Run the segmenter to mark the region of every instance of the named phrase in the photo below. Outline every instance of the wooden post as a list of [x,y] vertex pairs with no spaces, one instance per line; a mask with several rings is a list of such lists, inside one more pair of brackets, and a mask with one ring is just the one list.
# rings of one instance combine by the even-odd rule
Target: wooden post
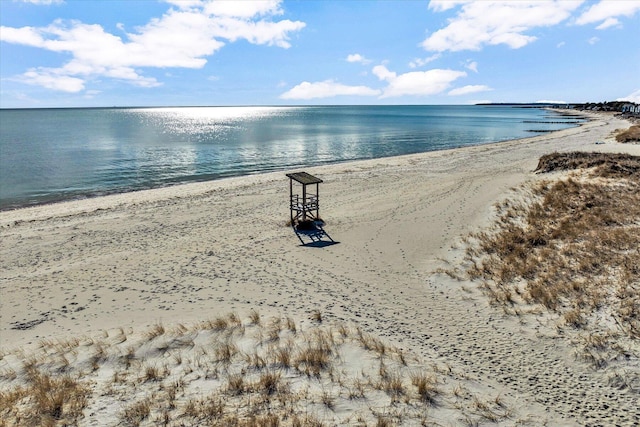
[[320,219],[319,210],[319,183],[316,183],[316,219]]
[[290,210],[291,224],[293,227],[294,223],[294,212],[292,208],[293,198],[293,181],[290,177],[290,193],[289,204]]
[[307,207],[306,190],[306,186],[304,183],[302,186],[303,190],[302,197],[302,205],[303,203],[302,211],[303,209],[302,215],[303,213],[302,218],[303,222],[306,221],[307,213]]

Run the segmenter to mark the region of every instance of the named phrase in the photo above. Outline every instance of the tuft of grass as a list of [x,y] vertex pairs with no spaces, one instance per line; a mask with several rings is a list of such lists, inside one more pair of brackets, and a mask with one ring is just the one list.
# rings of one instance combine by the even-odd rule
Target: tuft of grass
[[257,381],[254,385],[255,390],[269,396],[273,395],[279,392],[283,392],[286,388],[284,383],[281,380],[281,374],[278,372],[266,371],[262,373]]
[[586,320],[581,309],[580,308],[577,308],[567,311],[562,315],[566,323],[567,324],[572,326],[576,328],[581,328],[586,324]]
[[504,408],[504,405],[499,396],[492,400],[482,400],[475,395],[472,399],[476,414],[490,422],[497,423],[509,417],[511,413],[509,410]]
[[163,325],[158,323],[152,327],[147,331],[145,335],[149,341],[150,341],[158,337],[163,335],[165,333],[165,329]]
[[207,398],[199,399],[197,400],[191,399],[186,402],[182,409],[182,416],[197,421],[196,425],[205,424],[209,423],[215,425],[213,421],[219,421],[225,413],[225,403],[218,397],[214,395]]
[[129,346],[128,348],[127,346],[126,352],[122,355],[121,355],[119,359],[126,369],[129,369],[133,363],[136,359],[135,353],[135,349],[133,346]]
[[294,415],[292,418],[291,423],[291,427],[323,427],[326,425],[323,423],[314,416],[307,414],[303,416]]
[[291,368],[292,364],[292,351],[291,345],[287,347],[279,347],[273,351],[274,353],[276,364],[283,369],[287,369]]
[[267,364],[267,363],[263,357],[257,353],[252,353],[254,354],[247,355],[245,358],[248,367],[257,370],[261,370],[265,368]]
[[143,378],[145,382],[156,382],[162,380],[163,376],[161,370],[155,366],[151,365],[145,367]]
[[218,318],[211,320],[207,322],[206,321],[202,328],[214,331],[219,332],[226,330],[229,326],[229,324],[228,319],[222,317],[218,317]]
[[15,419],[18,425],[23,423],[27,425],[76,425],[83,415],[82,413],[87,404],[91,392],[87,385],[67,375],[55,376],[42,372],[34,367],[26,371],[26,380],[24,385],[18,386],[7,392],[0,392],[0,413],[5,420]]
[[390,427],[394,426],[393,420],[391,417],[384,415],[378,415],[376,421],[376,427]]
[[322,317],[322,313],[319,310],[315,309],[317,310],[313,310],[310,316],[310,319],[318,323],[322,323],[323,319]]
[[260,315],[256,310],[251,310],[250,314],[249,315],[249,319],[252,325],[260,325],[261,322]]
[[270,341],[278,341],[280,338],[280,334],[282,330],[282,327],[281,320],[278,318],[274,319],[272,319],[269,323],[267,330],[267,340]]
[[322,371],[326,370],[330,365],[330,354],[325,349],[314,347],[306,347],[298,352],[295,359],[294,366],[300,371],[309,376],[319,377]]
[[225,342],[219,343],[215,349],[215,355],[218,361],[227,364],[231,363],[232,358],[239,352],[238,347],[232,342],[227,341]]
[[402,378],[398,373],[393,373],[386,376],[383,380],[382,389],[389,395],[396,398],[405,394],[405,388],[403,384]]
[[335,406],[335,397],[329,392],[325,390],[324,392],[323,390],[321,397],[321,401],[326,408],[330,410],[334,410]]
[[234,396],[238,396],[243,394],[246,389],[246,385],[244,381],[244,376],[239,374],[233,374],[228,377],[227,392],[228,393]]
[[437,380],[435,376],[427,375],[424,371],[410,374],[411,384],[416,387],[417,395],[418,393],[419,400],[430,405],[436,405],[436,397],[441,393],[437,386]]
[[148,418],[151,412],[151,402],[149,398],[136,402],[125,408],[121,416],[121,421],[125,422],[127,425],[138,426],[146,419]]
[[287,317],[285,321],[286,328],[293,334],[295,334],[297,333],[297,329],[295,321],[289,317]]
[[362,332],[358,327],[357,332],[356,330],[358,340],[361,344],[364,349],[368,351],[375,351],[378,355],[383,356],[386,354],[387,350],[386,345],[380,340],[374,336],[370,334]]

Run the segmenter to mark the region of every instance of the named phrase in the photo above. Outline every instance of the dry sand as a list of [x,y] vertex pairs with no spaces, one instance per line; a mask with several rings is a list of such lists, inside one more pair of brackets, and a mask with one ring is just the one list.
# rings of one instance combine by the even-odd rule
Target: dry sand
[[[50,205],[0,213],[0,341],[0,347],[6,355],[17,349],[35,349],[46,340],[92,335],[122,327],[140,331],[158,324],[194,323],[233,312],[244,314],[256,309],[263,317],[292,317],[304,327],[313,311],[318,309],[327,322],[346,322],[422,359],[427,364],[445,364],[464,376],[468,388],[483,395],[501,396],[516,412],[500,424],[561,425],[636,425],[640,417],[638,394],[612,386],[606,375],[575,359],[571,346],[543,316],[515,319],[490,306],[476,285],[455,281],[434,270],[460,262],[462,253],[455,248],[462,236],[486,226],[493,220],[493,204],[506,196],[510,189],[537,177],[532,173],[540,156],[555,151],[581,150],[640,154],[640,146],[616,144],[611,133],[630,124],[611,115],[594,115],[594,120],[580,127],[506,143],[304,169],[326,181],[320,187],[321,215],[327,224],[325,230],[337,244],[303,246],[288,226],[288,180],[281,172]],[[436,417],[437,425],[463,425],[469,422],[446,411]],[[10,358],[2,358],[0,368],[6,368]],[[334,419],[328,425],[343,423]]]

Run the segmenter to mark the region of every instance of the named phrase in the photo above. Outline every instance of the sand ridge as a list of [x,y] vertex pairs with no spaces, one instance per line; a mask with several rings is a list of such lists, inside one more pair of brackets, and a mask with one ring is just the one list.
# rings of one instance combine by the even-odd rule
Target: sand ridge
[[580,150],[640,153],[640,147],[613,143],[611,131],[628,126],[627,122],[604,114],[580,127],[517,141],[401,157],[348,163],[305,169],[325,181],[321,186],[321,214],[327,223],[326,230],[338,244],[321,247],[303,247],[287,224],[288,181],[282,172],[107,197],[0,213],[2,240],[0,251],[2,294],[0,330],[1,349],[35,345],[42,339],[88,334],[93,331],[121,327],[145,328],[160,322],[193,322],[234,311],[258,310],[266,315],[305,318],[315,309],[329,319],[349,322],[427,360],[450,363],[487,389],[514,401],[550,425],[632,425],[640,417],[638,396],[609,386],[603,377],[571,357],[571,349],[543,322],[510,318],[495,310],[476,289],[434,272],[438,267],[459,261],[460,254],[452,246],[463,235],[487,225],[492,220],[492,205],[512,188],[536,178],[532,172],[540,156],[549,152]]

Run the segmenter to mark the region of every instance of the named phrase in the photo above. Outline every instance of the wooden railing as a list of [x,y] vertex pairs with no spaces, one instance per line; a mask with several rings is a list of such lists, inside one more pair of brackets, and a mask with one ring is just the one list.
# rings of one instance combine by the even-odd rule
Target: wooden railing
[[313,195],[308,196],[304,198],[298,195],[291,195],[291,201],[290,206],[292,210],[300,212],[305,211],[313,211],[319,209],[319,204],[318,197]]

